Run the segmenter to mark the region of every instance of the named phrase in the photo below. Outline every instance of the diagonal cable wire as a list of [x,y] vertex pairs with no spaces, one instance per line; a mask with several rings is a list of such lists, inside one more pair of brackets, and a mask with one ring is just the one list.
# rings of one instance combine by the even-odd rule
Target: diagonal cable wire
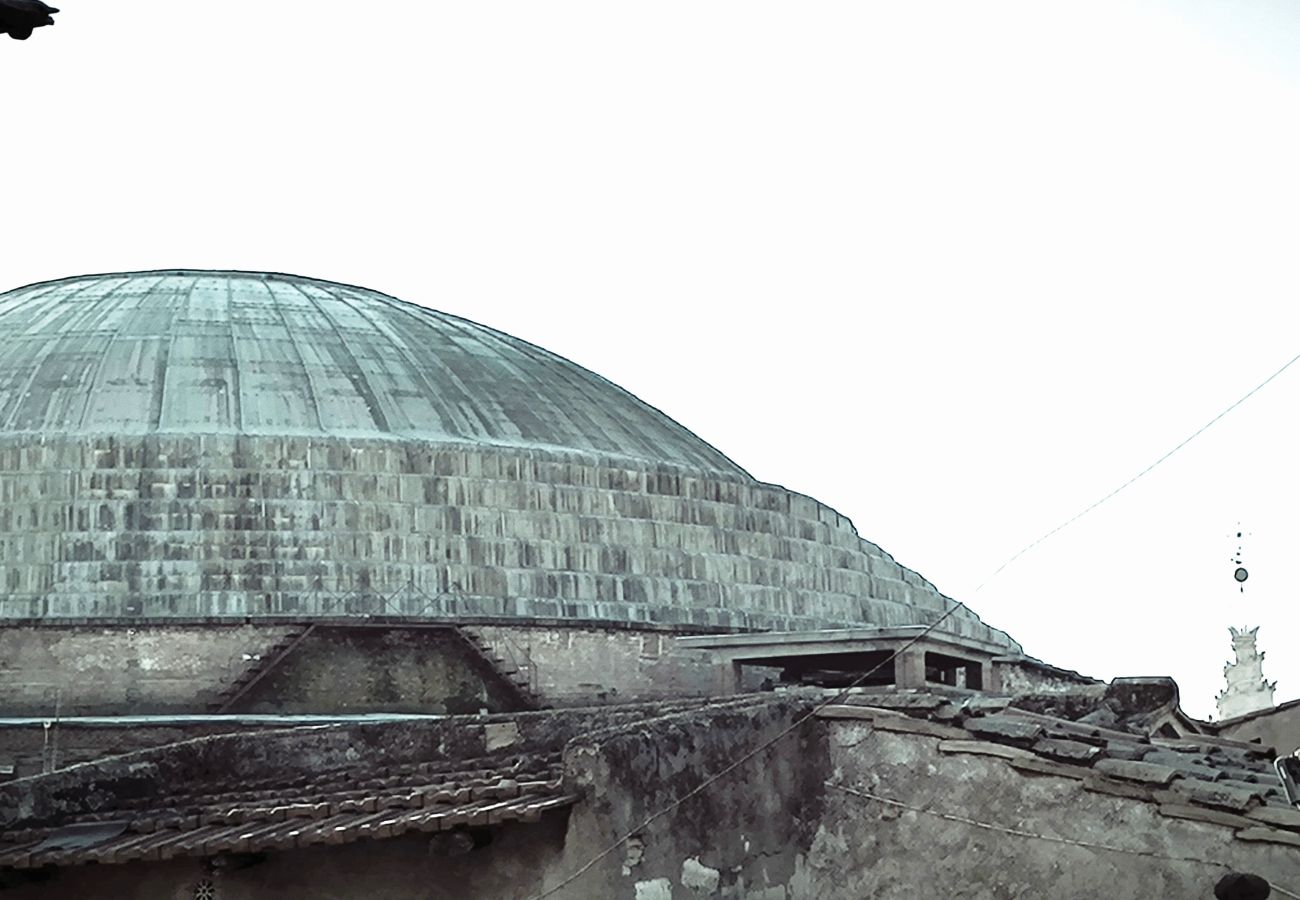
[[919,633],[890,654],[887,658],[861,675],[830,698],[818,704],[781,731],[710,776],[694,788],[647,817],[636,826],[607,846],[555,885],[532,896],[528,900],[543,900],[554,895],[574,882],[602,860],[652,824],[734,772],[746,763],[760,755],[806,723],[827,707],[839,703],[856,687],[885,666],[891,664],[898,655],[925,637],[959,610],[966,608],[964,603],[955,601],[952,606]]
[[973,593],[977,593],[1015,561],[1045,541],[1105,503],[1149,473],[1226,416],[1300,360],[1299,353],[1272,374],[1159,458],[1115,489],[1059,525],[1044,534],[1006,560],[974,589]]
[[[650,815],[637,826],[617,839],[552,887],[532,896],[529,900],[545,900],[571,884],[634,836],[764,752],[805,723],[826,707],[838,703],[853,689],[897,657],[898,653],[908,648],[927,635],[958,610],[965,607],[964,603],[956,602],[943,615],[879,664],[856,679],[831,698],[822,702],[774,736],[735,760],[682,796]],[[1115,489],[1037,539],[1009,558],[975,588],[977,592],[1015,561],[1051,537],[1108,501],[1160,465],[1298,362],[1300,358],[1298,353],[1272,374],[1159,458]],[[1279,888],[1280,893],[1291,895]]]

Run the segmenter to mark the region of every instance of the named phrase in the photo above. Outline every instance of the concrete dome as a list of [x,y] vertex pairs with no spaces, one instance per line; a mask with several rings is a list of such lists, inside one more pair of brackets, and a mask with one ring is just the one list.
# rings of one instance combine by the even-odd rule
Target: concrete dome
[[[954,602],[857,533],[848,519],[814,499],[757,481],[690,432],[621,389],[572,363],[508,335],[363,289],[283,275],[224,272],[161,271],[65,279],[0,294],[0,619],[324,617],[361,614],[587,623],[587,627],[806,630],[830,627],[925,625],[952,609]],[[1015,651],[1016,643],[963,608],[943,621],[942,630]]]
[[490,328],[365,289],[288,275],[239,272],[161,271],[78,277],[29,286],[0,295],[0,433],[320,435],[563,449],[743,474],[735,464],[675,422],[599,376],[542,349]]

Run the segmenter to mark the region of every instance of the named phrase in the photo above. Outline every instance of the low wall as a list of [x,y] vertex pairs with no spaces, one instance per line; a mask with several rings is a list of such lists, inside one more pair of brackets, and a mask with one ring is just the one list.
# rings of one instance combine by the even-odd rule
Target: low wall
[[45,625],[0,627],[0,715],[54,716],[197,712],[248,665],[251,659],[286,635],[291,627],[234,624],[198,627],[146,625],[128,627],[62,626]]
[[[31,624],[0,627],[0,716],[57,716],[201,713],[246,671],[304,624],[227,624],[202,621],[190,624]],[[484,671],[457,641],[447,639],[441,628],[399,623],[361,627],[325,622],[232,708],[239,712],[312,713],[394,712],[457,713],[518,708],[493,686],[493,671]],[[473,626],[505,664],[531,668],[536,694],[548,705],[568,706],[592,703],[716,695],[720,684],[707,652],[678,649],[673,630],[592,625],[581,627],[553,624]]]
[[455,714],[476,713],[482,709],[498,712],[522,708],[499,674],[449,628],[389,626],[322,626],[306,634],[298,645],[232,704],[231,712],[249,713],[308,714],[398,713]]
[[[940,753],[940,738],[885,731],[855,720],[829,723],[829,766],[843,785],[931,811],[923,814],[828,788],[815,839],[807,854],[800,897],[834,900],[912,900],[917,897],[1104,898],[1111,900],[1212,897],[1214,883],[1230,866],[1288,885],[1296,884],[1297,847],[1236,840],[1231,827],[1162,815],[1158,804],[1084,789],[1082,782],[1061,776],[1021,774],[1002,759],[986,755]],[[1109,845],[1129,852],[1102,851],[1069,844],[1073,841]],[[1047,838],[1035,838],[976,826],[963,819]]]
[[989,689],[994,692],[1006,694],[1072,692],[1082,686],[1103,684],[1100,680],[1086,676],[1074,671],[1059,668],[1025,656],[1007,656],[995,658],[992,663],[993,673],[993,682]]
[[[501,657],[523,661],[534,670],[536,691],[545,702],[556,705],[717,695],[721,684],[718,671],[708,651],[683,649],[676,645],[676,635],[670,632],[603,628],[565,628],[518,626],[493,626],[476,629]],[[757,681],[744,687],[756,689]]]
[[1300,700],[1294,700],[1266,710],[1218,723],[1216,732],[1221,736],[1242,741],[1257,741],[1274,748],[1279,755],[1291,754],[1300,748]]

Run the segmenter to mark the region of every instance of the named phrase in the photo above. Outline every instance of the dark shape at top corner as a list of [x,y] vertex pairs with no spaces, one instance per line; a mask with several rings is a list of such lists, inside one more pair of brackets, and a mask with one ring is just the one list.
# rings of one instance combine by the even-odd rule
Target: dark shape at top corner
[[15,40],[26,40],[32,33],[35,28],[54,24],[53,15],[60,11],[38,0],[0,0],[0,33],[5,33]]

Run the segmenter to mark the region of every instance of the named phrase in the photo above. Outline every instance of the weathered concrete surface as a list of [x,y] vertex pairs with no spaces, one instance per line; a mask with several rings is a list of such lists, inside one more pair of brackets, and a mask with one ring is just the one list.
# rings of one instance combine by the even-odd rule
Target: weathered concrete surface
[[228,624],[212,626],[66,627],[0,627],[0,715],[71,716],[76,715],[197,712],[257,656],[289,632],[290,627]]
[[1291,754],[1300,748],[1300,700],[1293,700],[1271,708],[1236,718],[1216,723],[1216,732],[1223,737],[1246,741],[1259,741],[1265,745],[1273,747],[1279,755]]
[[183,721],[171,724],[159,721],[149,723],[128,719],[117,725],[75,719],[37,720],[24,724],[0,723],[0,768],[14,768],[10,775],[0,774],[0,782],[20,777],[27,777],[116,755],[130,753],[201,737],[287,727],[282,723],[251,724],[228,716],[226,721]]
[[1022,656],[1008,656],[993,659],[993,680],[987,689],[1009,694],[1075,691],[1082,686],[1101,684],[1099,680],[1074,671],[1052,666],[1034,658]]
[[[538,695],[549,704],[560,705],[715,695],[720,689],[717,673],[707,651],[680,649],[677,636],[668,632],[631,629],[556,627],[519,625],[482,627],[477,629],[499,654],[532,670]],[[747,686],[756,688],[758,680]]]
[[[638,837],[609,856],[558,897],[634,898],[648,896],[786,899],[786,891],[801,882],[803,848],[810,846],[821,816],[822,782],[830,775],[822,728],[813,720],[798,724],[811,708],[810,694],[790,694],[748,707],[688,711],[647,724],[644,730],[624,728],[573,742],[566,751],[566,767],[575,784],[586,786],[590,793],[571,813],[569,839],[580,849],[556,868],[570,873],[585,861],[581,848],[606,846],[626,832],[638,829]],[[649,815],[669,806],[741,757],[785,731],[788,735],[712,788],[695,795],[645,829],[638,828]]]
[[1025,775],[1012,768],[1005,759],[969,753],[949,754],[939,752],[940,738],[878,730],[865,723],[832,722],[829,731],[830,767],[837,783],[922,808],[1058,839],[1109,845],[1187,861],[1102,851],[1001,833],[828,790],[817,832],[801,871],[805,880],[788,897],[833,900],[914,900],[917,896],[999,900],[1106,897],[1110,900],[1209,897],[1223,869],[1206,863],[1216,862],[1261,875],[1283,885],[1294,885],[1300,872],[1300,848],[1235,840],[1231,828],[1162,815],[1157,804],[1087,790],[1079,780],[1049,775]]
[[[235,681],[304,624],[194,624],[97,625],[40,624],[0,627],[0,716],[111,715],[202,712]],[[235,711],[302,713],[388,711],[433,712],[513,709],[510,699],[489,688],[498,679],[466,656],[466,647],[437,630],[417,625],[367,626],[346,619],[324,623],[234,707]],[[656,628],[519,625],[482,625],[474,628],[504,661],[530,674],[538,696],[551,706],[716,695],[720,687],[707,652],[677,649],[675,634]],[[745,686],[756,688],[763,674],[754,672]],[[456,697],[454,711],[445,706]]]
[[499,674],[473,656],[468,644],[449,629],[393,626],[323,626],[311,631],[279,664],[273,667],[230,707],[230,711],[273,714],[395,712],[446,714],[513,711],[521,708]]

